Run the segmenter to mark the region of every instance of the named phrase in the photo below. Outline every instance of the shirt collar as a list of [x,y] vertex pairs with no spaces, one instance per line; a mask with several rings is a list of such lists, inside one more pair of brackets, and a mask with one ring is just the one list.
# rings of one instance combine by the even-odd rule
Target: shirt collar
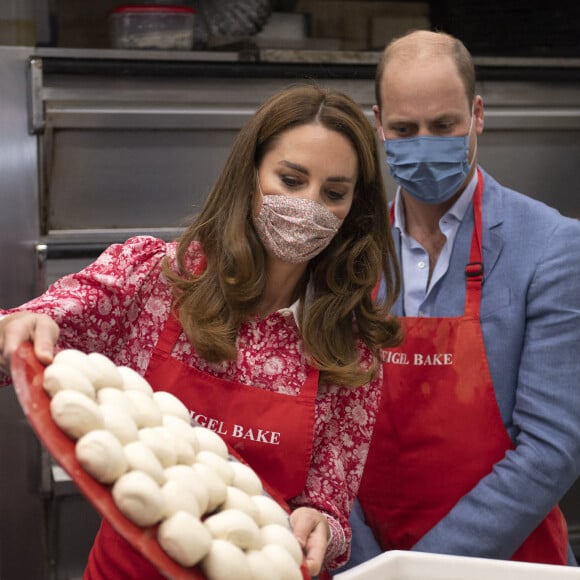
[[[465,189],[453,205],[442,218],[446,216],[451,216],[460,222],[463,220],[468,207],[471,202],[478,180],[478,173],[476,171],[467,185]],[[394,221],[393,226],[403,233],[405,232],[405,218],[403,208],[401,192],[401,187],[398,186],[394,202]]]
[[295,320],[297,326],[299,326],[298,323],[298,309],[300,301],[299,299],[298,299],[286,309],[283,309],[279,312],[290,312],[293,316]]

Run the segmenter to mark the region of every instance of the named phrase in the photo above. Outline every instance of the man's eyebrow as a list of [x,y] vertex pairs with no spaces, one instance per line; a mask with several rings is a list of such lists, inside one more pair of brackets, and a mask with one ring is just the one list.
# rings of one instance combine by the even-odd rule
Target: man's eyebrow
[[440,115],[432,120],[431,122],[436,122],[434,123],[445,121],[449,122],[450,121],[455,121],[460,120],[461,116],[454,113],[446,113]]
[[416,125],[418,124],[414,121],[407,119],[400,118],[396,119],[388,119],[387,121],[387,125],[389,126],[404,125]]

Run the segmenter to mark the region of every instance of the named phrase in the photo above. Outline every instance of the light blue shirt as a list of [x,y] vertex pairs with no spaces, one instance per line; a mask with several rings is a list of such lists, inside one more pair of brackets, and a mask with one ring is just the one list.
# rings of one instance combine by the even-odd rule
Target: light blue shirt
[[452,249],[457,232],[472,199],[477,183],[477,171],[472,178],[462,194],[453,205],[440,219],[439,226],[446,239],[432,275],[429,282],[429,257],[427,251],[413,237],[406,233],[405,221],[400,188],[397,191],[394,203],[394,226],[400,235],[401,243],[401,265],[403,280],[403,300],[405,316],[430,316],[424,305],[431,290],[448,269]]

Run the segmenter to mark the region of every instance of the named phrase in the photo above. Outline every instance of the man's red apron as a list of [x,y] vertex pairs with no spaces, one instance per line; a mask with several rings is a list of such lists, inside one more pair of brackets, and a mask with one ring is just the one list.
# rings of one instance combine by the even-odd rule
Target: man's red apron
[[[306,380],[298,396],[275,393],[251,386],[214,377],[186,365],[169,355],[183,329],[176,317],[171,314],[153,353],[145,377],[154,389],[174,393],[196,416],[201,415],[282,498],[289,499],[301,493],[306,483],[312,453],[315,406],[318,387],[318,370],[309,368]],[[99,580],[156,579],[162,577],[148,561],[142,557],[103,519],[92,549],[83,580]]]
[[[455,318],[401,317],[406,339],[398,348],[386,350],[383,397],[359,493],[359,498],[368,522],[383,549],[410,549],[472,489],[513,446],[500,415],[488,366],[479,319],[483,267],[481,248],[481,206],[483,178],[480,173],[478,185],[473,197],[475,224],[469,263],[466,267],[466,299],[464,316]],[[555,507],[511,558],[515,560],[556,564],[567,564],[567,528],[559,508]]]

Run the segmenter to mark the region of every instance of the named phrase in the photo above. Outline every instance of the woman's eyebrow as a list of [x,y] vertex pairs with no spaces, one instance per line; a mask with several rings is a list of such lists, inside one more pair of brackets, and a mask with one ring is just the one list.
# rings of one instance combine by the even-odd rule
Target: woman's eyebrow
[[327,181],[331,182],[342,183],[351,183],[351,184],[355,182],[355,179],[347,177],[348,176],[332,176],[327,179]]
[[[281,160],[279,164],[295,170],[304,174],[305,175],[310,175],[309,170],[305,167],[299,164],[285,160]],[[338,183],[353,183],[356,181],[354,179],[346,176],[332,176],[328,177],[326,181]]]
[[307,175],[311,174],[310,173],[307,168],[299,164],[285,160],[283,160],[278,163],[281,165],[283,165],[291,169],[298,171]]

